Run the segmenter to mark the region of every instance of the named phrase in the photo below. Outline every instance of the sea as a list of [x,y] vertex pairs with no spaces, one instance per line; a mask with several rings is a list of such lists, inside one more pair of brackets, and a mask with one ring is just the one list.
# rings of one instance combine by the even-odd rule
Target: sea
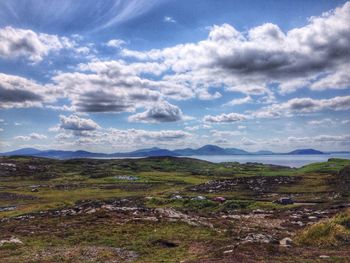
[[277,154],[271,155],[210,155],[199,155],[189,156],[189,157],[208,161],[216,163],[225,162],[237,162],[241,163],[254,162],[266,164],[270,164],[277,165],[293,167],[298,168],[312,163],[319,162],[324,162],[331,158],[335,158],[350,159],[350,153],[333,153],[335,154],[299,155],[281,155]]

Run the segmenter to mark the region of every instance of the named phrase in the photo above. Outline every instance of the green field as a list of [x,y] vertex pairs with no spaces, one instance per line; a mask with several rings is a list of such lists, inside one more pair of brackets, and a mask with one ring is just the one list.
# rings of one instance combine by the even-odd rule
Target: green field
[[[331,159],[327,162],[308,165],[298,169],[285,167],[257,164],[221,163],[217,164],[189,158],[158,157],[141,159],[97,160],[90,159],[58,160],[24,157],[1,157],[0,162],[0,216],[1,222],[0,243],[0,262],[322,262],[319,260],[331,260],[335,262],[348,262],[350,254],[349,223],[347,206],[350,202],[350,176],[349,172],[350,160]],[[282,197],[292,198],[295,204],[283,205],[272,202]],[[293,241],[292,246],[282,246],[278,241],[289,236]],[[20,242],[6,242],[12,238],[17,238]],[[333,242],[337,247],[328,244]]]

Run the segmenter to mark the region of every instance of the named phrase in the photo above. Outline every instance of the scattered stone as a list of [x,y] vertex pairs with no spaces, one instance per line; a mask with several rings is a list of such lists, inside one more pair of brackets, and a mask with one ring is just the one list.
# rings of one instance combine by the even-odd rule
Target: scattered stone
[[216,197],[213,199],[214,201],[222,203],[226,201],[226,198],[219,196],[217,197]]
[[6,167],[10,167],[15,168],[16,166],[16,164],[8,163],[0,163],[0,165]]
[[202,184],[191,187],[191,191],[206,192],[210,193],[228,191],[232,191],[242,187],[259,193],[270,193],[272,190],[281,185],[287,185],[295,182],[301,179],[295,176],[273,176],[275,177],[267,176],[255,176],[247,178],[242,177],[233,179],[224,179],[212,180]]
[[85,213],[87,214],[91,214],[96,213],[96,209],[94,208],[90,209]]
[[303,227],[305,225],[302,221],[294,221],[290,223],[300,226],[301,227]]
[[16,206],[8,206],[6,207],[0,207],[0,212],[7,211],[12,211],[16,209]]
[[11,237],[10,239],[6,239],[0,240],[0,247],[4,245],[5,244],[14,244],[21,245],[24,243],[21,240],[15,237]]
[[291,238],[287,237],[279,241],[280,246],[286,247],[290,247],[291,246],[293,242]]
[[195,196],[197,197],[193,197],[192,200],[206,200],[206,197],[202,196]]
[[244,238],[242,243],[270,243],[272,240],[272,236],[258,233],[259,234],[251,233]]
[[136,176],[122,175],[119,176],[114,176],[114,179],[122,180],[133,181],[140,179]]

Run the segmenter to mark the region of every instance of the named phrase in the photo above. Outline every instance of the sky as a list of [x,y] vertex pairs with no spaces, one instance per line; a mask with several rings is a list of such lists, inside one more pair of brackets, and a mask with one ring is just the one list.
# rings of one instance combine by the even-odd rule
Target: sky
[[254,0],[244,1],[220,0],[26,0],[1,0],[0,5],[0,152],[26,147],[42,149],[81,150],[111,153],[151,147],[174,149],[190,147],[196,148],[210,143],[227,148],[238,148],[251,151],[268,150],[284,152],[298,148],[313,148],[326,151],[350,151],[350,2],[335,0],[300,0],[296,1],[276,0]]

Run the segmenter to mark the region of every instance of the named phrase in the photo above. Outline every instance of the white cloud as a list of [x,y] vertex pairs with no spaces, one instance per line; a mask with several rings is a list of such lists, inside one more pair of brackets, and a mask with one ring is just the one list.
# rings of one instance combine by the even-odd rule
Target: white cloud
[[300,114],[316,112],[330,110],[335,111],[350,110],[350,96],[339,96],[334,98],[326,99],[319,99],[305,98],[295,98],[283,103],[270,105],[257,112],[253,113],[254,116],[260,118],[274,118],[284,116],[290,116],[296,114]]
[[14,137],[14,139],[22,141],[37,140],[46,139],[47,137],[46,135],[35,133],[31,133],[30,135],[26,136],[18,136]]
[[169,16],[165,16],[163,20],[164,22],[171,23],[176,23],[176,20]]
[[0,57],[11,59],[10,58],[22,57],[27,59],[33,62],[38,62],[40,61],[51,52],[60,50],[66,48],[73,48],[74,44],[67,38],[54,35],[45,34],[41,33],[37,33],[31,30],[15,28],[8,26],[0,29]]
[[210,132],[213,137],[224,138],[235,136],[238,136],[243,134],[239,131],[227,131],[215,130],[211,130]]
[[[155,49],[143,52],[125,49],[122,50],[122,54],[143,61],[156,61],[168,66],[168,71],[163,79],[197,90],[223,87],[227,90],[239,92],[249,95],[267,93],[269,84],[277,84],[282,93],[291,92],[301,87],[317,89],[350,87],[347,80],[348,74],[340,74],[339,71],[347,67],[350,56],[349,48],[350,44],[350,1],[341,7],[317,17],[312,17],[306,26],[284,32],[276,25],[269,23],[253,28],[245,32],[240,32],[230,25],[226,24],[211,27],[208,38],[196,43],[181,44],[163,49]],[[328,78],[325,74],[332,74],[332,82]]]
[[320,79],[321,80],[316,81],[311,85],[311,89],[315,90],[336,89],[344,89],[349,88],[350,84],[350,64],[343,64],[345,65],[341,65],[341,67],[335,71],[326,75],[325,77]]
[[326,118],[325,119],[317,120],[312,120],[308,122],[308,124],[317,126],[321,125],[334,124],[334,121],[332,119]]
[[[95,33],[98,30],[106,28],[135,18],[147,12],[160,2],[156,0],[147,0],[107,1],[103,0],[91,1],[45,1],[41,4],[38,4],[37,0],[26,0],[24,4],[22,1],[0,1],[0,6],[1,22],[7,24],[24,24],[30,27],[38,27],[46,29],[52,29],[53,24],[58,29],[74,32],[81,31],[86,31]],[[82,15],[86,17],[82,23]]]
[[231,113],[225,114],[225,113],[223,114],[214,116],[212,115],[207,115],[202,119],[206,122],[217,123],[228,123],[241,121],[246,119],[246,116],[238,113]]
[[[350,28],[346,25],[350,24],[350,2],[345,5],[321,16],[311,18],[306,26],[284,32],[276,25],[268,23],[251,29],[246,32],[240,32],[230,25],[226,24],[211,27],[207,38],[196,43],[181,44],[163,49],[154,49],[145,52],[122,49],[122,55],[127,56],[129,60],[99,61],[95,59],[89,63],[79,65],[76,72],[63,73],[59,72],[52,79],[52,83],[42,86],[30,80],[21,79],[20,91],[16,86],[6,87],[2,108],[43,106],[79,112],[134,112],[141,108],[145,108],[144,117],[151,112],[150,108],[165,100],[183,100],[195,98],[202,100],[212,100],[222,97],[223,92],[239,92],[247,95],[243,98],[233,100],[227,105],[237,105],[251,102],[251,95],[257,96],[257,103],[273,104],[256,114],[262,116],[279,117],[289,107],[285,103],[277,104],[273,91],[268,85],[276,83],[282,93],[290,92],[302,87],[309,87],[315,90],[321,90],[327,88],[346,88],[348,81],[347,67],[350,56]],[[27,39],[21,35],[30,35],[30,39],[39,39],[43,44],[34,45],[33,54],[24,54],[32,60],[40,60],[52,50],[57,50],[74,45],[67,39],[56,36],[35,33],[31,31],[7,28],[14,35],[13,39]],[[70,104],[62,108],[46,103],[48,97],[53,101],[58,98],[66,98]],[[296,98],[291,106],[303,103],[305,113],[308,104],[313,104],[315,100],[304,98]],[[345,104],[341,107],[332,106],[310,105],[309,108],[347,109]],[[113,39],[106,44],[120,45],[123,40]],[[7,54],[10,44],[6,44],[0,54]],[[21,56],[27,51],[18,51]],[[14,95],[20,92],[20,96]],[[9,43],[14,41],[5,40]]]
[[120,47],[125,44],[125,41],[124,41],[120,39],[111,39],[113,40],[109,40],[106,45],[109,47],[119,48]]
[[45,86],[39,84],[32,80],[26,79],[22,77],[0,73],[0,108],[16,108],[37,107],[41,107],[44,102],[51,102],[55,101],[57,94],[54,88],[50,89]]
[[79,116],[75,115],[66,116],[60,115],[60,123],[59,127],[62,129],[66,130],[79,131],[90,131],[95,130],[100,128],[100,126],[92,120],[90,119],[80,118]]
[[252,102],[252,98],[249,96],[245,96],[247,97],[236,99],[234,99],[229,102],[223,105],[226,106],[232,106],[244,104]]
[[350,142],[350,135],[348,134],[344,134],[346,135],[319,135],[311,137],[294,137],[292,136],[287,138],[287,141],[293,143],[311,143],[315,142],[322,143],[328,142],[332,143],[337,142]]
[[143,147],[148,146],[160,145],[171,146],[175,143],[180,143],[184,140],[190,138],[191,134],[187,132],[179,130],[169,130],[151,131],[136,129],[124,129],[126,130],[112,128],[102,129],[95,130],[74,132],[74,131],[65,130],[56,135],[56,140],[63,144],[86,147],[90,146],[99,147],[103,147],[103,149],[113,149],[115,146],[118,151],[122,149],[128,150],[138,148],[143,144]]

